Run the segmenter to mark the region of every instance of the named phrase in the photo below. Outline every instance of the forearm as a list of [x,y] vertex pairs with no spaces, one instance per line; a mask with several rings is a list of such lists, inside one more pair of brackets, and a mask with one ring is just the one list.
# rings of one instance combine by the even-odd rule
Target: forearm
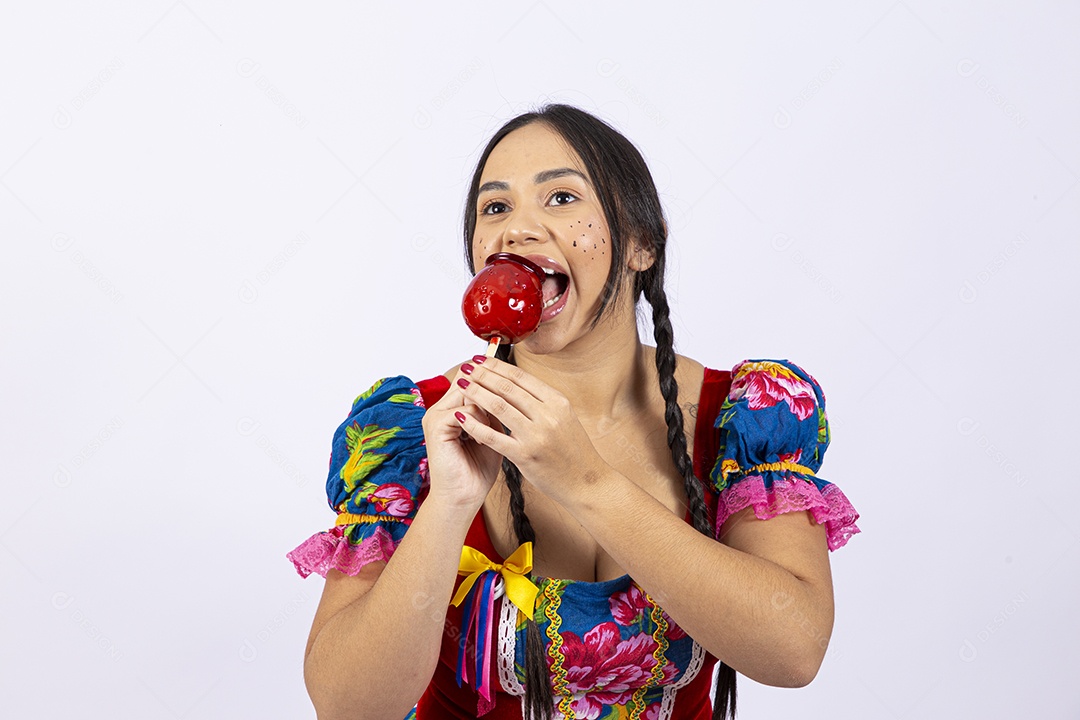
[[343,720],[352,718],[401,720],[428,685],[437,665],[447,610],[459,564],[461,547],[473,515],[429,498],[419,509],[408,532],[369,591],[334,615],[321,629],[305,660],[305,681],[320,720]]
[[606,468],[586,483],[577,485],[560,501],[622,568],[666,610],[676,622],[708,651],[748,677],[768,685],[801,686],[811,681],[820,664],[832,625],[832,584],[803,579],[776,562],[727,546],[698,532],[639,487],[614,470]]

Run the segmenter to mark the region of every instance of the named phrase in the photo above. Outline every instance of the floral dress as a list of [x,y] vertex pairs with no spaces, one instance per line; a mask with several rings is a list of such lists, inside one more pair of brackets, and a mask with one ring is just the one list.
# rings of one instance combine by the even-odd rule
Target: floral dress
[[[466,602],[448,608],[440,660],[431,682],[410,716],[425,720],[484,716],[493,720],[522,719],[526,617],[519,606],[530,608],[543,638],[556,718],[680,720],[711,718],[711,675],[716,660],[687,635],[629,575],[598,583],[531,576],[529,602],[497,595],[502,583],[495,570],[466,576],[466,552],[499,570],[515,562],[497,555],[480,511],[467,534],[458,587]],[[858,514],[838,487],[816,475],[830,440],[824,395],[818,383],[802,369],[786,360],[746,360],[727,372],[706,368],[694,432],[694,470],[703,483],[718,538],[723,523],[736,512],[750,506],[764,520],[786,512],[807,511],[826,528],[829,550],[836,550],[857,532]],[[333,529],[315,534],[287,555],[302,577],[335,569],[353,576],[367,563],[390,558],[427,494],[429,479],[421,425],[425,407],[437,401],[450,385],[442,375],[416,383],[402,376],[381,380],[354,400],[350,414],[334,434],[327,487],[329,505],[338,515]]]

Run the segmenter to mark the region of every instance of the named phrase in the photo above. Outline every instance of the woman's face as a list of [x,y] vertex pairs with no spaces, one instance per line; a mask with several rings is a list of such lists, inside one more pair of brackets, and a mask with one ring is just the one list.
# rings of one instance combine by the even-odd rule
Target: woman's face
[[545,306],[538,331],[525,342],[529,347],[555,349],[587,329],[598,309],[613,257],[608,225],[591,181],[580,159],[560,135],[542,123],[533,123],[508,134],[491,152],[481,174],[472,247],[474,270],[479,270],[488,256],[499,251],[524,255],[551,272],[544,284]]

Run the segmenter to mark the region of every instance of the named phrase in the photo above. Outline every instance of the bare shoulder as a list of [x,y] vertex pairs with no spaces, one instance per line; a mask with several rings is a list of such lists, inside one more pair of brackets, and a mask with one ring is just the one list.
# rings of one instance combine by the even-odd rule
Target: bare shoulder
[[688,413],[691,417],[696,418],[698,405],[704,380],[705,366],[696,360],[682,355],[677,355],[675,375],[679,387],[680,403],[684,412]]
[[705,365],[694,359],[680,354],[676,354],[677,361],[676,364],[676,372],[686,375],[688,377],[703,377],[705,369]]

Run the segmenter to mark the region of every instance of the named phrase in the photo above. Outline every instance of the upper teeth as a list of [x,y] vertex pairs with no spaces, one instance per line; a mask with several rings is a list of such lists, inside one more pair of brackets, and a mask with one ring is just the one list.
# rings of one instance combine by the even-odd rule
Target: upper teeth
[[[560,293],[547,301],[543,304],[543,308],[545,309],[552,306],[554,304],[560,299],[561,299],[562,293]],[[547,276],[551,277],[555,275],[557,272],[550,268],[542,268]]]

